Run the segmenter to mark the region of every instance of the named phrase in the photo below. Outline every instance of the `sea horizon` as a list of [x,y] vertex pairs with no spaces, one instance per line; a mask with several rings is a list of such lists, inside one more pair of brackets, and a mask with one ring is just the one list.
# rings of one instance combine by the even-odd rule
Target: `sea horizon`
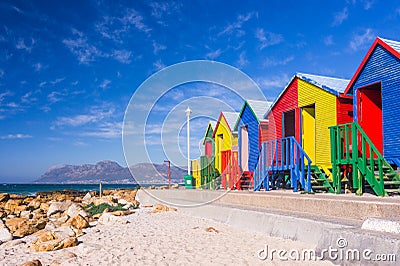
[[[0,193],[4,193],[21,195],[30,196],[35,196],[39,192],[63,191],[65,190],[88,191],[98,191],[100,184],[70,184],[58,184],[36,183],[2,183],[0,186]],[[102,190],[125,189],[134,189],[140,187],[156,186],[157,187],[166,186],[169,184],[148,184],[126,183],[122,184],[110,183],[102,183]]]

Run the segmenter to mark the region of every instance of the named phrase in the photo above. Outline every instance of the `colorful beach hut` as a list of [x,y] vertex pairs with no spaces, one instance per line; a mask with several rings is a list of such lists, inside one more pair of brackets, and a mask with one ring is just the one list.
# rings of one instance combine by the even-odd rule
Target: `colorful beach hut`
[[[258,161],[260,145],[262,142],[267,140],[268,121],[264,120],[264,116],[272,102],[253,100],[246,100],[243,105],[239,114],[239,117],[233,130],[238,132],[238,139],[239,165],[242,172],[241,180],[248,186],[249,181],[252,181],[253,174]],[[246,188],[242,182],[236,185],[238,189]]]
[[[331,159],[331,155],[329,147],[330,139],[329,127],[340,123],[344,123],[352,121],[352,98],[341,96],[350,80],[301,73],[297,73],[291,80],[272,105],[268,111],[265,117],[269,122],[269,128],[267,137],[269,141],[276,142],[269,149],[273,148],[276,154],[271,159],[276,166],[285,164],[293,166],[296,162],[308,161],[306,163],[314,166],[312,170],[319,174],[330,175]],[[295,171],[291,169],[291,176],[295,175]],[[300,171],[304,172],[304,169],[294,169]],[[269,151],[263,151],[267,153],[273,154]],[[292,186],[298,184],[293,184],[294,180],[292,180]],[[299,164],[297,167],[304,167]],[[304,175],[298,173],[297,176]],[[328,186],[327,181],[324,186]],[[299,159],[300,155],[304,157]],[[293,152],[296,150],[297,155]]]
[[341,124],[331,128],[331,147],[333,158],[333,174],[337,193],[341,193],[341,177],[343,167],[351,166],[352,180],[350,184],[351,188],[357,189],[357,193],[361,194],[367,185],[378,195],[385,196],[389,192],[400,192],[400,178],[390,164],[400,166],[400,118],[398,114],[400,94],[400,42],[384,39],[378,37],[371,46],[345,90],[345,94],[353,97],[354,123],[346,124]]
[[215,189],[215,179],[216,175],[215,166],[215,143],[213,137],[213,133],[216,126],[216,122],[210,121],[207,126],[203,141],[204,151],[204,155],[200,157],[200,164],[201,170],[200,168],[201,183],[202,187],[210,189]]
[[213,138],[215,142],[215,167],[216,171],[220,174],[221,180],[221,184],[224,189],[231,188],[233,187],[234,180],[236,177],[236,168],[238,161],[238,147],[237,149],[238,141],[237,133],[233,130],[238,117],[239,113],[233,112],[221,112],[219,117],[215,128],[213,132]]
[[400,166],[400,118],[399,113],[400,101],[400,42],[384,39],[378,37],[372,45],[351,80],[346,89],[345,94],[354,96],[354,121],[359,123],[360,125],[379,151],[382,153],[387,160]]

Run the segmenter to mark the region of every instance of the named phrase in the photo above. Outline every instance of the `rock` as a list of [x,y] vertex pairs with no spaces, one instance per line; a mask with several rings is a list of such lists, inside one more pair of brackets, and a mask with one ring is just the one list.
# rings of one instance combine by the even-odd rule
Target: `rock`
[[103,203],[105,203],[112,206],[116,206],[118,205],[117,203],[117,199],[115,199],[111,196],[103,196],[105,197],[95,199],[93,202],[94,205],[97,206]]
[[110,213],[103,213],[101,217],[99,218],[98,223],[100,224],[107,225],[111,225],[124,224],[128,223],[128,222],[120,217],[113,215]]
[[179,185],[177,184],[173,184],[173,186],[172,184],[170,188],[173,189],[178,189],[179,187]]
[[0,244],[4,243],[5,242],[9,241],[13,239],[13,237],[9,230],[4,224],[2,220],[0,218]]
[[125,205],[129,204],[129,202],[127,200],[123,199],[118,199],[118,204]]
[[92,201],[92,197],[90,193],[88,192],[82,199],[82,203],[86,204],[90,204]]
[[24,210],[26,211],[22,211],[20,214],[20,217],[23,218],[28,219],[32,219],[33,217],[33,213],[30,211]]
[[41,264],[40,260],[36,260],[38,259],[35,260],[26,262],[20,265],[21,266],[42,266],[42,262]]
[[67,201],[65,202],[55,202],[51,203],[51,204],[48,209],[47,214],[48,217],[52,215],[57,213],[66,211],[71,205],[72,203],[71,201]]
[[41,205],[42,204],[40,200],[36,199],[34,199],[27,205],[32,208],[33,208],[33,210],[39,209]]
[[30,249],[31,249],[37,252],[53,251],[62,249],[70,247],[77,246],[78,245],[78,241],[76,237],[68,237],[64,239],[57,239],[44,242],[42,242],[38,240],[34,241],[30,247]]
[[117,216],[124,216],[129,215],[135,213],[132,211],[113,211],[115,212],[110,212],[110,214]]
[[209,227],[204,230],[207,232],[212,232],[219,233],[219,230],[216,229],[212,227]]
[[7,213],[15,213],[15,209],[19,206],[21,205],[23,200],[21,199],[9,199],[6,203],[4,207],[5,210],[9,212]]
[[42,229],[46,226],[46,220],[30,220],[22,218],[13,218],[11,219],[6,219],[6,225],[9,229],[13,236],[18,237],[23,237],[34,233]]
[[99,219],[102,215],[104,213],[99,213],[94,215],[91,217],[94,219]]
[[7,193],[1,193],[0,196],[0,202],[7,202],[10,198],[9,194]]
[[47,213],[47,212],[49,209],[50,205],[47,203],[41,203],[40,205],[40,209]]
[[69,224],[73,227],[77,229],[83,229],[89,227],[89,224],[88,220],[79,214],[77,215],[71,219],[70,218]]
[[72,203],[68,208],[66,212],[69,217],[74,217],[78,215],[80,215],[84,217],[86,217],[90,216],[89,213],[84,210],[80,205],[76,203]]
[[177,209],[172,207],[164,206],[166,205],[157,204],[153,210],[152,213],[155,213],[167,211],[177,211]]

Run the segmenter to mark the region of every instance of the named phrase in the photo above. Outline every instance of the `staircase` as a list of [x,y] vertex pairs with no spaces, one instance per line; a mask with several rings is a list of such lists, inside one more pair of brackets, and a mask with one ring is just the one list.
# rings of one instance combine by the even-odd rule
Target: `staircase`
[[264,188],[267,192],[271,189],[283,188],[289,185],[296,193],[299,188],[311,193],[311,160],[294,137],[288,137],[284,138],[263,142],[261,146],[257,165],[254,174],[254,190],[258,191]]
[[312,182],[311,180],[312,191],[315,192],[319,191],[324,192],[334,193],[334,190],[331,184],[332,180],[331,175],[332,175],[328,168],[326,167],[321,167],[321,170],[318,166],[315,165],[311,166],[311,170]]
[[248,190],[254,187],[254,185],[253,174],[247,171],[246,171],[242,173],[239,179],[235,184],[235,188],[238,190]]
[[372,142],[358,123],[353,122],[330,127],[331,147],[332,173],[334,191],[338,194],[342,192],[342,185],[343,177],[347,176],[343,173],[343,169],[350,166],[351,172],[351,176],[347,182],[350,189],[355,190],[357,195],[361,195],[364,190],[371,189],[377,196],[386,196],[392,193],[400,193],[400,176],[384,158]]

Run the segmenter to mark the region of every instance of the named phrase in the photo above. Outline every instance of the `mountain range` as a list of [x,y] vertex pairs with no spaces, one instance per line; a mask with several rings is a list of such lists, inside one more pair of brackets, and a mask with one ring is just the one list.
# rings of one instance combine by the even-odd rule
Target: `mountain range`
[[[129,171],[128,167],[122,167],[116,162],[106,160],[94,164],[72,165],[62,165],[50,167],[46,172],[35,181],[35,183],[60,184],[96,184],[100,183],[123,184],[135,183],[142,184],[168,184],[167,173],[168,169],[167,165],[163,164],[139,163],[129,167],[131,171]],[[171,183],[183,183],[183,178],[186,173],[185,169],[171,165]]]

